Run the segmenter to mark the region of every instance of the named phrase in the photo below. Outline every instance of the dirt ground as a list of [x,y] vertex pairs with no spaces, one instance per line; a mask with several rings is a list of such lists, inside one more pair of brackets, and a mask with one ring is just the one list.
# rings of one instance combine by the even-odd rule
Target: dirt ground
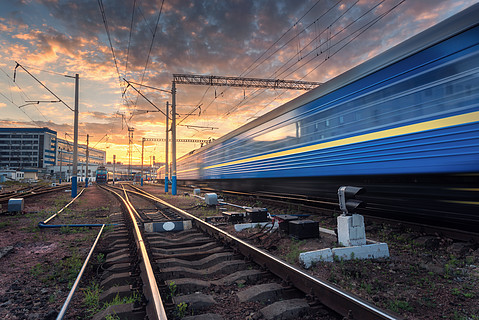
[[[80,269],[99,231],[99,228],[51,228],[39,229],[38,223],[45,220],[64,206],[71,200],[70,191],[65,192],[48,194],[25,199],[25,213],[12,216],[6,215],[0,217],[0,319],[55,319],[58,312],[61,308]],[[120,209],[115,198],[95,187],[90,187],[85,190],[83,195],[60,215],[52,220],[49,224],[78,224],[109,223],[109,216],[111,212],[118,212]],[[78,318],[74,315],[82,312],[79,302],[75,299],[67,314],[69,318]],[[81,297],[81,287],[76,295]]]

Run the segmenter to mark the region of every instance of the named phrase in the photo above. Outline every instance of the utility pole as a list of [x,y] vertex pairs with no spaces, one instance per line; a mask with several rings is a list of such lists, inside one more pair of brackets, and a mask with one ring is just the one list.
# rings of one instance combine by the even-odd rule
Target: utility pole
[[73,162],[72,183],[71,194],[72,199],[77,196],[77,176],[78,154],[78,120],[79,108],[78,104],[79,94],[79,74],[75,74],[75,96],[74,119],[74,139]]
[[140,186],[143,186],[143,171],[144,155],[144,141],[145,141],[143,137],[142,141],[142,145],[141,160],[141,169],[140,182]]
[[129,151],[128,149],[129,154],[129,158],[128,173],[128,182],[131,178],[132,180],[131,173],[132,155],[132,150],[133,136],[134,128],[128,127],[129,141]]
[[115,183],[115,169],[116,159],[116,155],[113,155],[113,186]]
[[59,148],[60,158],[60,173],[59,184],[63,183],[62,182],[62,150],[63,149]]
[[165,193],[168,193],[168,186],[169,182],[168,175],[168,169],[169,165],[168,156],[169,150],[168,145],[169,133],[169,116],[168,118],[169,110],[169,103],[167,100],[166,105],[166,130],[165,159]]
[[174,80],[172,83],[172,122],[172,163],[172,195],[176,195],[177,193],[177,182],[176,180],[177,178],[176,173],[177,175],[176,168],[176,85]]
[[89,154],[89,134],[87,134],[87,138],[86,153],[86,171],[85,176],[86,176],[85,181],[85,185],[86,189],[88,187],[89,177],[88,172]]

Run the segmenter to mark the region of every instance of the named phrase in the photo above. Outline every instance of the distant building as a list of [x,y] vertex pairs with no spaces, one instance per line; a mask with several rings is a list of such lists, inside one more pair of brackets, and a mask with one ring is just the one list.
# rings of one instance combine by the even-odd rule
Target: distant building
[[[47,128],[0,128],[0,168],[17,169],[31,169],[27,172],[37,171],[43,175],[41,176],[60,177],[60,171],[63,180],[69,180],[72,174],[73,154],[73,142],[68,141],[57,137],[57,132]],[[94,177],[97,166],[105,164],[106,155],[105,151],[89,147],[88,176]],[[78,171],[77,175],[80,180],[87,175],[86,168],[86,152],[87,146],[83,144],[78,144],[78,162],[77,167]],[[28,176],[32,179],[36,178]]]
[[15,170],[7,169],[2,169],[4,170],[0,170],[0,176],[2,176],[2,179],[0,179],[0,182],[11,181],[20,181],[24,180],[25,176],[24,177],[24,172]]
[[45,168],[55,164],[55,153],[57,141],[57,133],[47,128],[0,128],[0,167],[21,168]]

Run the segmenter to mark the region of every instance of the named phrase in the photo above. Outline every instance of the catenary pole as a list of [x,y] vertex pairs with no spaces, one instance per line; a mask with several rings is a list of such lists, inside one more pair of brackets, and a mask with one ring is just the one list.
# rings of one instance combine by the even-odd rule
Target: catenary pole
[[79,74],[75,74],[75,95],[74,118],[74,140],[73,157],[72,180],[71,197],[73,198],[77,196],[77,176],[78,154],[78,127],[79,101]]
[[172,125],[171,123],[172,131],[172,185],[172,195],[176,195],[177,193],[177,183],[176,178],[177,180],[176,155],[176,85],[174,80],[172,83]]
[[144,143],[145,141],[143,137],[142,139],[142,143],[141,160],[141,170],[140,181],[140,185],[143,186],[143,171],[144,155]]
[[169,186],[168,188],[169,181],[168,177],[169,173],[169,161],[168,157],[169,149],[169,120],[168,116],[169,112],[169,103],[167,100],[166,105],[166,129],[165,158],[165,193],[168,193]]
[[88,165],[89,163],[89,134],[87,134],[86,154],[86,160],[85,177],[85,187],[88,187],[89,181]]

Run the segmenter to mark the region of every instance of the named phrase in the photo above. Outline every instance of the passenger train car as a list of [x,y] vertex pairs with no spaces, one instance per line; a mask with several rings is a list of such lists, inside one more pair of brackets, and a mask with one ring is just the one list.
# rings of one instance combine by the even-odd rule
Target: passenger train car
[[[479,219],[478,201],[479,149],[479,18],[479,6],[477,4],[291,101],[203,147],[177,160],[177,179],[179,184],[207,185],[238,191],[264,191],[306,195],[320,199],[336,199],[338,186],[351,185],[366,187],[369,213],[388,216],[410,215],[418,221],[431,216],[451,222],[450,226],[463,227],[463,219]],[[157,177],[160,181],[165,177],[161,168]]]

